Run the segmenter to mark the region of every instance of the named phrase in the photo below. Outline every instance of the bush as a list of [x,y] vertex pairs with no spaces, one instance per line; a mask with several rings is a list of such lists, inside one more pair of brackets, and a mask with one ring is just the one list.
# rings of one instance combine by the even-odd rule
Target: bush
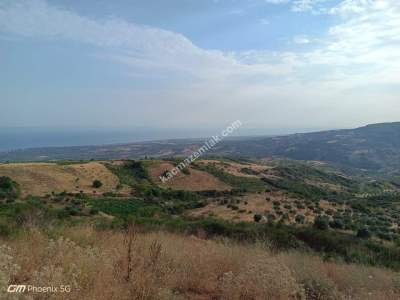
[[332,228],[337,229],[343,229],[344,227],[344,222],[340,219],[334,219],[333,221],[329,222],[329,226]]
[[260,214],[255,214],[254,217],[254,221],[258,223],[259,222],[262,220],[262,215]]
[[228,207],[229,208],[231,208],[233,210],[239,210],[239,207],[238,206],[233,204],[229,204]]
[[300,214],[298,215],[296,215],[295,219],[296,223],[300,224],[304,224],[305,222],[305,216]]
[[0,199],[14,199],[18,197],[20,193],[19,186],[17,183],[10,178],[6,176],[0,176]]
[[93,188],[99,188],[103,185],[101,181],[96,179],[97,180],[94,180],[92,184]]
[[0,236],[6,236],[10,235],[12,231],[8,223],[4,221],[4,223],[1,219],[0,222]]
[[357,232],[357,237],[361,238],[366,239],[370,238],[371,235],[368,229],[364,228],[360,229]]
[[327,230],[329,227],[329,222],[328,218],[321,216],[317,216],[314,221],[314,228],[321,230]]
[[190,175],[191,174],[189,168],[184,168],[183,170],[182,168],[182,173],[186,175]]
[[306,208],[304,204],[300,203],[297,203],[296,206],[298,209],[305,209]]
[[96,208],[91,208],[90,210],[90,214],[93,215],[95,215],[99,213],[99,210]]
[[69,205],[65,207],[65,211],[67,215],[76,216],[80,215],[81,213],[81,209],[78,207],[73,205]]

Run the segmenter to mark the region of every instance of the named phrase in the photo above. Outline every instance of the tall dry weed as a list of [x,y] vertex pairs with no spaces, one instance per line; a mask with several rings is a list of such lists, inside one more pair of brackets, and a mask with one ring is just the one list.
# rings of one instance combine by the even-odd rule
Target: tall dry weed
[[275,255],[262,245],[242,245],[226,240],[213,241],[162,232],[153,232],[143,233],[133,226],[125,232],[105,231],[96,231],[91,226],[68,228],[61,232],[48,234],[34,229],[14,239],[4,240],[0,249],[0,269],[1,299],[11,296],[3,290],[9,284],[62,285],[71,285],[71,292],[67,294],[29,294],[27,299],[87,299],[91,300],[128,299],[379,299],[400,299],[400,283],[398,274],[384,269],[342,264],[322,261],[319,257],[294,252]]

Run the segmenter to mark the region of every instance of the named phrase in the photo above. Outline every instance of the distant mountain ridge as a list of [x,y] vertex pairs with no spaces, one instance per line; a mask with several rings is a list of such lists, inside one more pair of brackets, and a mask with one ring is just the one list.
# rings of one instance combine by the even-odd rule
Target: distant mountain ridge
[[[262,157],[266,155],[277,156],[300,160],[313,160],[324,161],[343,166],[372,170],[389,169],[400,169],[400,122],[395,123],[388,123],[374,124],[354,129],[349,129],[325,131],[266,138],[255,140],[251,143],[243,144],[236,143],[236,149],[234,152],[239,155],[258,157]],[[225,144],[226,151],[232,150],[235,145],[229,145]]]
[[[361,128],[324,131],[309,133],[303,133],[272,137],[252,137],[227,139],[216,145],[207,155],[216,155],[250,157],[256,158],[275,157],[281,157],[299,160],[314,160],[328,162],[339,166],[377,171],[382,170],[400,170],[400,122],[367,125]],[[141,158],[147,156],[159,157],[186,156],[203,145],[203,139],[183,139],[181,140],[171,140],[147,142],[141,142],[121,145],[89,146],[41,148],[4,152],[0,152],[0,161],[30,161],[53,160],[114,159]]]

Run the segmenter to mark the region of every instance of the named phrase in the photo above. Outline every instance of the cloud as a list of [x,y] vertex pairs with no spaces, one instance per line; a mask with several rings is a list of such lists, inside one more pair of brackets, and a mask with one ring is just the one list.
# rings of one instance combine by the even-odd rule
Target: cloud
[[[132,99],[140,99],[141,111],[134,116],[139,122],[163,120],[178,107],[184,111],[181,117],[167,122],[176,122],[176,126],[189,123],[228,122],[232,119],[240,119],[244,122],[252,122],[265,125],[284,126],[288,120],[301,124],[338,124],[343,116],[359,110],[366,104],[377,109],[363,110],[359,118],[371,119],[376,111],[392,116],[400,109],[396,95],[385,89],[365,95],[366,88],[397,84],[400,71],[400,3],[396,0],[369,1],[365,0],[345,0],[334,6],[324,6],[327,2],[320,0],[294,1],[292,9],[298,12],[309,11],[328,14],[335,22],[317,43],[315,37],[298,35],[293,38],[293,51],[252,50],[233,52],[205,49],[197,46],[184,35],[163,29],[140,25],[115,18],[96,19],[86,17],[60,7],[50,5],[44,1],[28,1],[4,1],[0,3],[0,32],[8,36],[16,36],[47,41],[71,41],[91,46],[99,50],[101,59],[108,59],[125,66],[132,74],[150,78],[161,75],[173,82],[176,76],[180,88],[163,90],[155,86],[153,90],[139,95],[134,91],[113,98],[121,102],[111,108],[111,112],[122,114],[120,120],[130,120]],[[306,51],[296,51],[296,44],[309,44]],[[111,94],[104,93],[99,96],[105,98]],[[289,1],[271,1],[277,4]]]
[[337,15],[343,19],[340,23],[331,27],[325,40],[324,47],[316,50],[310,54],[314,62],[319,63],[328,64],[332,66],[360,66],[364,65],[373,68],[373,70],[381,69],[387,72],[398,67],[400,63],[400,3],[396,0],[366,1],[364,0],[347,0],[342,2],[337,6],[331,9],[329,13]]
[[336,6],[330,9],[329,12],[332,14],[337,14],[342,16],[347,15],[367,13],[373,9],[384,10],[389,8],[389,5],[395,5],[396,2],[383,0],[378,1],[374,0],[344,0]]
[[268,19],[264,18],[263,18],[259,20],[260,22],[260,24],[265,25],[269,25],[270,23],[270,21]]
[[295,12],[310,12],[314,14],[318,14],[322,13],[326,11],[326,6],[325,8],[326,3],[332,1],[330,0],[294,0],[291,7],[291,10]]
[[[330,83],[337,82],[343,87],[367,86],[373,84],[396,84],[396,76],[400,70],[400,2],[396,0],[345,0],[334,6],[321,8],[317,11],[338,19],[335,25],[330,27],[325,37],[319,40],[318,46],[312,50],[303,54],[301,59],[306,62],[309,71],[324,67],[325,78],[329,78]],[[303,8],[315,10],[315,5],[322,1],[304,0],[299,2],[304,4]],[[299,43],[308,43],[310,38],[295,36],[292,41]]]
[[[306,72],[314,72],[313,65],[324,64],[330,66],[335,74],[338,66],[348,66],[356,64],[374,65],[381,68],[392,68],[399,54],[400,21],[399,2],[395,0],[346,0],[333,7],[323,10],[328,14],[342,19],[338,24],[330,28],[325,38],[321,41],[320,46],[307,53],[291,53],[291,59],[287,61],[288,53],[275,53],[264,50],[233,53],[204,49],[196,46],[186,37],[178,33],[157,28],[139,25],[115,18],[99,20],[87,18],[62,8],[48,5],[46,1],[35,0],[31,1],[5,1],[0,6],[0,31],[10,34],[47,40],[60,40],[75,41],[95,46],[107,50],[107,57],[141,71],[157,69],[161,71],[185,73],[198,79],[238,80],[243,77],[256,78],[287,75],[295,76],[297,71]],[[300,10],[315,9],[316,5],[327,2],[324,0],[297,0],[292,4]],[[311,40],[309,36],[300,35],[293,38],[295,44],[308,44]],[[288,1],[276,0],[268,0],[272,3],[283,3]],[[268,19],[260,19],[261,24],[268,24]]]
[[[256,75],[274,75],[274,64],[268,66],[264,64],[256,66],[242,63],[234,54],[215,50],[208,50],[197,47],[187,38],[181,34],[157,28],[139,25],[115,18],[102,20],[90,19],[64,9],[49,5],[44,1],[33,1],[11,1],[0,7],[0,31],[26,37],[39,38],[46,40],[60,40],[75,41],[108,49],[109,53],[105,56],[140,70],[158,69],[162,71],[186,73],[193,77],[211,80],[218,78],[245,76],[252,72]],[[281,73],[279,66],[277,72]]]
[[293,42],[296,44],[309,44],[311,42],[309,38],[307,36],[303,35],[298,35],[300,36],[296,36],[293,38]]
[[315,2],[315,0],[295,0],[292,5],[292,10],[295,12],[301,12],[310,11],[314,8]]
[[9,5],[3,4],[0,8],[0,30],[7,33],[12,33],[27,37],[33,37],[58,40],[62,39],[67,40],[77,41],[103,47],[119,48],[129,50],[132,52],[146,52],[151,54],[160,49],[164,49],[168,46],[177,45],[174,47],[169,47],[170,51],[176,53],[183,52],[187,52],[196,47],[186,38],[182,35],[165,30],[132,24],[119,19],[109,19],[101,21],[85,18],[67,10],[62,9],[47,5],[45,1],[8,1]]
[[291,0],[265,0],[266,3],[273,4],[285,4],[289,2]]

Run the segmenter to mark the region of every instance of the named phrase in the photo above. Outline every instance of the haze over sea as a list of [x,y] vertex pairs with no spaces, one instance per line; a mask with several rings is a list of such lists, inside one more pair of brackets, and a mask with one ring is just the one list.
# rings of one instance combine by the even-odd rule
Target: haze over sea
[[[6,151],[18,149],[45,147],[59,147],[72,146],[95,145],[113,144],[137,142],[155,140],[175,139],[186,138],[203,138],[218,134],[223,129],[171,129],[149,128],[116,128],[112,129],[96,128],[51,128],[37,127],[33,128],[19,127],[20,128],[13,127],[11,128],[0,128],[0,151]],[[243,128],[233,134],[239,136],[266,135],[286,134],[298,132],[305,132],[317,130],[318,129],[249,129]]]

